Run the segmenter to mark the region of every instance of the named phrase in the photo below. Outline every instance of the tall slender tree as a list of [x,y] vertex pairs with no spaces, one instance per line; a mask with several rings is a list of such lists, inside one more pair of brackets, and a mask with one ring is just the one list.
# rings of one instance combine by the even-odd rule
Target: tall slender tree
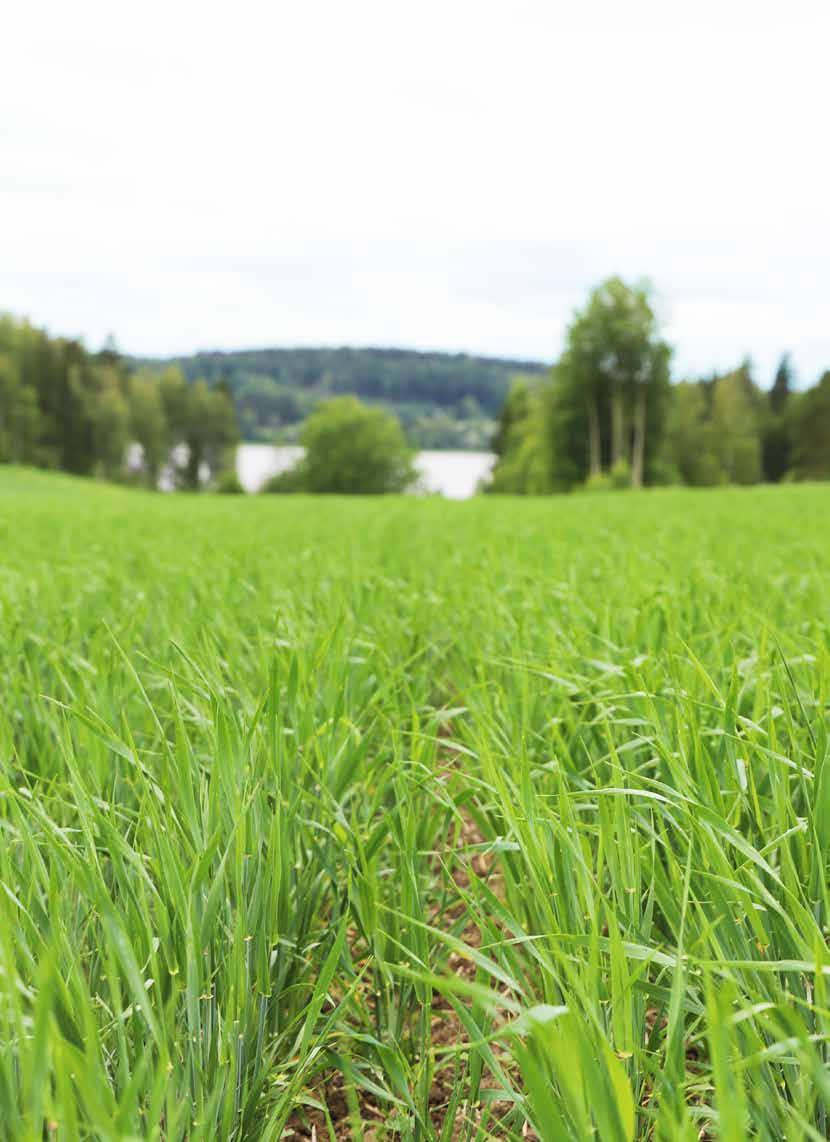
[[149,373],[137,373],[130,378],[128,389],[128,401],[131,438],[141,447],[144,482],[152,489],[157,489],[161,472],[169,447],[168,430],[158,378]]
[[583,406],[587,423],[587,476],[597,478],[606,463],[613,469],[630,466],[632,484],[639,487],[646,478],[649,434],[659,433],[665,409],[663,395],[669,384],[669,347],[660,339],[648,289],[645,285],[630,286],[616,276],[602,283],[591,295],[585,308],[576,314],[568,330],[565,351],[559,370],[560,406],[574,400]]

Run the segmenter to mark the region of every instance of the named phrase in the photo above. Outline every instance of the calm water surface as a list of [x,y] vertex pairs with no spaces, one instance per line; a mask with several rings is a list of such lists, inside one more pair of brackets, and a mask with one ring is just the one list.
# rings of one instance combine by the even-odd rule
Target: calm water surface
[[[473,495],[479,483],[489,475],[495,459],[493,453],[462,451],[422,451],[416,455],[415,465],[419,475],[419,487],[420,491],[438,493],[452,499],[464,499]],[[264,444],[241,444],[237,450],[237,474],[246,491],[257,492],[269,477],[293,466],[303,454],[302,448],[295,446],[275,446]]]

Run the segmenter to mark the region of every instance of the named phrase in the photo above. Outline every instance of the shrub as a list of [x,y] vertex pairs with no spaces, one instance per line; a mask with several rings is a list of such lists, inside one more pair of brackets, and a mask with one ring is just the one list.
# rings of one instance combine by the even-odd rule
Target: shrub
[[402,492],[414,481],[416,475],[412,462],[412,455],[399,422],[393,415],[381,409],[367,406],[353,396],[332,398],[321,404],[305,423],[301,436],[306,453],[301,465],[303,482],[309,492],[352,494],[372,494]]
[[610,486],[616,490],[622,490],[631,487],[631,467],[627,459],[623,458],[616,461],[612,467],[609,474]]
[[219,494],[245,494],[245,490],[235,471],[229,471],[222,474],[218,479],[215,486],[215,492]]
[[589,475],[583,486],[583,490],[587,492],[603,492],[611,490],[613,486],[611,480],[609,473],[599,473],[597,474]]
[[303,465],[302,460],[293,467],[273,475],[266,480],[260,490],[264,494],[277,494],[298,493],[305,490]]

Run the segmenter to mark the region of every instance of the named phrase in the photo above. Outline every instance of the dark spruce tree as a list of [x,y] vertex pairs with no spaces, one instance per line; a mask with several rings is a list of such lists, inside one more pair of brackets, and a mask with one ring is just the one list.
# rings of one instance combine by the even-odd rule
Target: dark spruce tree
[[777,369],[773,384],[768,395],[768,407],[764,421],[762,444],[762,459],[764,479],[771,482],[779,482],[792,468],[792,433],[790,399],[793,381],[793,377],[789,354],[784,353]]

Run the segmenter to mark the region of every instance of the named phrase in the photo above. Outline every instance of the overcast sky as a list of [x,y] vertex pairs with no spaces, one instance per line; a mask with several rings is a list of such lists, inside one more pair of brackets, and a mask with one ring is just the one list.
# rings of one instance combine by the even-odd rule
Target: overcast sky
[[551,360],[559,354],[566,321],[592,285],[609,273],[652,280],[679,376],[729,367],[750,353],[765,385],[782,350],[790,349],[803,384],[830,366],[830,161],[827,71],[829,0],[501,0],[272,0],[268,2],[16,3],[4,9],[0,103],[0,306],[97,347],[110,331],[125,352],[157,354],[260,345],[375,344],[458,350]]

